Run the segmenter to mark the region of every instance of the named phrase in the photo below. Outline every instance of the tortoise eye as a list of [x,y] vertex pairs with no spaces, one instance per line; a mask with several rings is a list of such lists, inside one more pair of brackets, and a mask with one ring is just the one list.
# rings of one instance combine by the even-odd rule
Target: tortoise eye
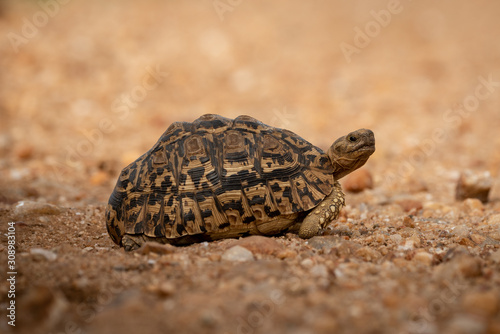
[[350,135],[352,136],[349,136],[348,140],[351,142],[355,142],[357,139],[357,137]]

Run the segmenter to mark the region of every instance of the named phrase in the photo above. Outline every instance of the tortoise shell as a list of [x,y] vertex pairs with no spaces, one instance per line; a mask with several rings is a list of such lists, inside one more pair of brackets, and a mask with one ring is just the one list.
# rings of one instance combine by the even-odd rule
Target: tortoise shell
[[207,236],[207,240],[228,236],[234,231],[250,233],[260,225],[282,216],[298,214],[312,209],[333,191],[334,181],[332,164],[324,152],[291,131],[266,125],[251,117],[243,115],[233,120],[221,116],[208,114],[201,117],[192,122],[174,122],[150,150],[122,170],[108,204],[106,216],[108,232],[115,243],[120,245],[124,235],[142,235],[152,238],[165,238],[172,241],[188,236]]

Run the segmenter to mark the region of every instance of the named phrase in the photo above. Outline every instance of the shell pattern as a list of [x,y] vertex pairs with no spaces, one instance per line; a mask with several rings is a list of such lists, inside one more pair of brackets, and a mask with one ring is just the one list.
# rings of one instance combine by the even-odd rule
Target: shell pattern
[[152,148],[122,171],[108,204],[106,216],[108,232],[115,243],[120,245],[122,237],[126,234],[160,238],[174,239],[189,235],[217,233],[221,235],[232,230],[249,231],[278,216],[304,212],[312,209],[332,191],[334,183],[332,166],[328,157],[322,150],[290,131],[269,126],[249,116],[240,116],[233,120],[216,115],[205,115],[192,122],[176,122],[171,125]]

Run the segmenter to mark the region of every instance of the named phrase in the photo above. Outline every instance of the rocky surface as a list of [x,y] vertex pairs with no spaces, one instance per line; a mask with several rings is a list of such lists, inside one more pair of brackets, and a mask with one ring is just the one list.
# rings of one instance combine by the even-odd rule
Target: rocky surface
[[[492,32],[500,30],[497,2],[438,1],[305,2],[301,1],[126,2],[93,0],[82,2],[0,2],[0,35],[5,36],[0,52],[0,266],[0,333],[388,333],[500,333],[500,138],[500,75],[498,37]],[[358,128],[371,128],[376,135],[377,149],[361,172],[342,180],[347,202],[338,219],[313,239],[303,240],[293,234],[199,243],[184,248],[150,243],[128,254],[111,242],[103,222],[106,203],[121,169],[149,149],[173,121],[191,121],[210,111],[232,118],[245,113],[272,125],[286,127],[325,150],[338,137]],[[490,174],[488,202],[474,196],[456,197],[457,180],[469,170],[475,175]],[[15,232],[16,260],[16,331],[7,323],[10,283],[6,280],[9,232]],[[481,186],[482,182],[466,182],[470,190]]]
[[491,176],[489,171],[476,173],[468,170],[462,173],[461,173],[457,183],[456,194],[456,199],[460,200],[471,199],[477,199],[484,203],[488,202],[488,197],[493,184],[493,180]]

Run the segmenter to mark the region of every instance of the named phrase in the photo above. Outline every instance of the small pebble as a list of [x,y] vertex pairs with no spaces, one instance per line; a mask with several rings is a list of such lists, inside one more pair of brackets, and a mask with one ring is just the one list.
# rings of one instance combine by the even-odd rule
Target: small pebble
[[407,227],[413,228],[415,227],[415,223],[414,219],[410,216],[405,216],[403,220],[403,225]]
[[470,237],[471,240],[477,245],[484,244],[482,243],[486,241],[486,237],[478,234],[471,234]]
[[399,244],[402,240],[402,236],[399,234],[394,234],[389,237],[395,244]]
[[301,266],[305,267],[306,268],[312,268],[312,267],[314,264],[313,260],[309,258],[307,258],[305,259],[300,262]]
[[470,215],[474,215],[478,216],[483,214],[484,210],[484,206],[480,200],[475,198],[468,198],[463,201],[462,206],[464,212]]
[[375,235],[375,241],[380,244],[381,244],[385,243],[386,239],[384,235],[379,233]]
[[209,260],[215,262],[220,261],[221,257],[221,255],[219,254],[211,253],[213,254],[209,254],[208,257]]
[[468,198],[474,198],[479,200],[484,203],[488,202],[489,193],[493,183],[491,175],[488,171],[484,172],[480,172],[464,171],[460,176],[457,183],[456,190],[456,200],[464,200]]
[[84,253],[86,253],[94,249],[93,247],[89,246],[90,247],[86,247],[81,251]]
[[21,201],[15,204],[14,213],[17,217],[23,217],[31,215],[56,215],[61,214],[64,210],[63,208],[52,204],[30,201]]
[[27,160],[33,157],[34,150],[33,146],[28,144],[25,144],[20,146],[15,150],[15,154],[18,159],[23,160]]
[[310,274],[314,277],[327,278],[328,276],[328,271],[326,266],[322,264],[318,264],[311,267],[310,272]]
[[425,265],[429,267],[432,263],[433,259],[433,255],[427,252],[423,251],[416,253],[413,258],[414,261]]
[[296,257],[298,255],[296,251],[290,249],[286,249],[280,252],[276,255],[278,259],[286,259],[290,258],[292,259]]
[[254,256],[253,256],[252,252],[245,248],[237,245],[232,247],[227,250],[222,254],[221,259],[224,260],[234,262],[242,262],[254,260]]
[[423,205],[424,207],[424,209],[434,211],[442,211],[444,204],[435,202],[427,202]]
[[417,234],[414,234],[408,239],[412,241],[415,248],[420,248],[422,246],[422,242],[420,238]]
[[158,289],[158,293],[162,296],[167,296],[171,295],[175,292],[176,288],[174,284],[170,282],[163,282],[159,285]]
[[357,193],[362,191],[366,189],[373,189],[373,179],[370,172],[367,169],[361,168],[349,174],[343,184],[344,189],[348,192]]
[[500,241],[500,228],[497,228],[497,229],[487,234],[489,238],[490,238],[496,242]]
[[50,222],[50,219],[48,217],[44,216],[39,216],[38,219],[39,222],[43,224],[46,224]]
[[460,225],[458,226],[452,230],[452,235],[456,236],[457,237],[466,237],[468,236],[470,232],[469,228],[465,225]]
[[53,261],[57,259],[57,254],[49,250],[44,249],[40,248],[32,248],[31,250],[30,248],[30,253],[33,257],[34,260],[38,260],[38,261],[42,260]]
[[167,297],[172,295],[175,293],[176,289],[175,285],[171,282],[165,281],[167,282],[162,282],[158,284],[152,284],[148,286],[145,287],[146,291],[157,294],[160,297]]
[[284,250],[284,246],[277,242],[275,238],[260,236],[254,235],[256,236],[251,236],[239,239],[235,241],[231,246],[236,245],[243,247],[255,254],[266,254],[270,255],[273,254],[277,254]]
[[308,245],[316,249],[330,250],[331,249],[339,245],[342,241],[341,237],[335,236],[315,236],[308,240]]

